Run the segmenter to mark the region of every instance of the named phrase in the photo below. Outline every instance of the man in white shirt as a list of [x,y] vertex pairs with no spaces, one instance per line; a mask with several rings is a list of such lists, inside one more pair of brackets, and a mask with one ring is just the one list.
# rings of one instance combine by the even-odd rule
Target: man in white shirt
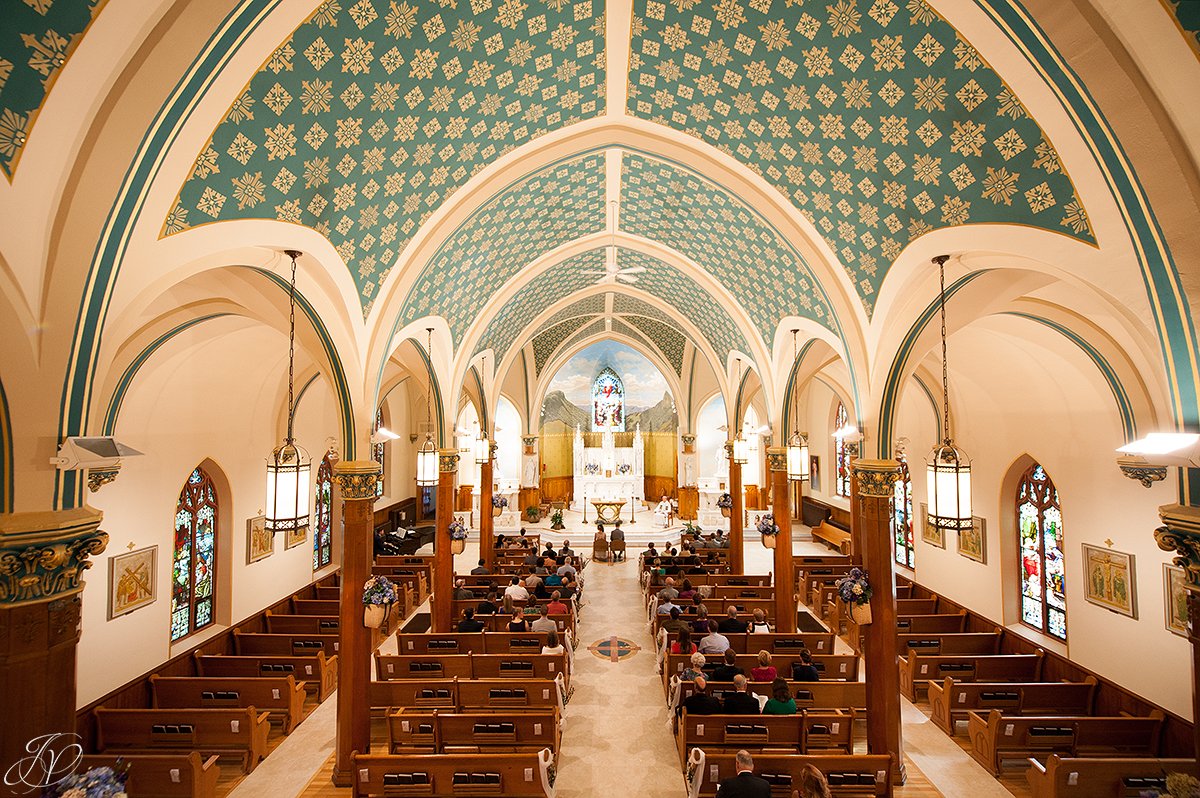
[[513,576],[511,583],[505,590],[505,595],[511,598],[515,601],[524,601],[529,599],[529,594],[527,590],[522,584],[520,578]]
[[567,556],[564,561],[563,565],[559,566],[557,570],[557,574],[564,577],[569,574],[572,578],[576,576],[577,571],[572,562],[573,562],[571,557]]
[[661,526],[665,528],[669,526],[672,509],[671,504],[666,495],[663,495],[654,512]]
[[723,655],[724,651],[731,647],[731,643],[727,637],[719,633],[717,623],[710,620],[708,628],[709,632],[706,636],[701,639],[698,645],[698,651],[706,656],[712,654]]

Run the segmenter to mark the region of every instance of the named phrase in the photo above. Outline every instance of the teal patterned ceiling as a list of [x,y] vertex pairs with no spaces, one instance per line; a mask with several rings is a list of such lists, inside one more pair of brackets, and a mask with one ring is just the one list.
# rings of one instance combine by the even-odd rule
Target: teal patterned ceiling
[[87,28],[105,4],[106,0],[8,0],[3,6],[0,28],[0,167],[11,180],[40,110],[63,67],[81,40]]
[[398,327],[429,314],[441,316],[448,322],[456,347],[487,302],[512,278],[540,256],[583,235],[605,228],[604,187],[604,157],[602,153],[585,156],[545,169],[509,187],[476,210],[467,221],[444,242],[413,284],[399,318]]
[[[675,322],[670,315],[660,310],[656,307],[636,297],[625,294],[616,294],[614,297],[613,312],[619,314],[635,314],[650,317],[669,324],[674,324]],[[627,265],[622,262],[622,266]]]
[[404,247],[427,217],[484,166],[531,139],[604,111],[604,12],[599,0],[529,2],[509,0],[325,0],[259,69],[199,154],[165,222],[164,236],[203,223],[229,219],[270,218],[312,226],[328,238],[350,269],[365,307]]
[[595,315],[604,313],[606,305],[606,294],[596,294],[576,301],[554,313],[539,325],[535,335],[555,325],[565,319],[583,315]]
[[1162,0],[1163,5],[1172,16],[1182,34],[1195,54],[1200,58],[1200,3],[1195,0]]
[[711,4],[635,0],[627,109],[635,116],[660,122],[718,147],[756,171],[793,202],[838,254],[870,315],[887,270],[907,243],[933,229],[969,223],[1010,223],[1047,229],[1095,244],[1087,214],[1051,143],[1012,91],[959,33],[923,0],[786,0],[720,0]]
[[[545,365],[560,345],[587,324],[592,317],[576,317],[562,322],[548,329],[533,340],[535,373],[540,375]],[[603,329],[603,319],[599,323]],[[584,332],[584,337],[592,333]]]
[[[581,274],[588,270],[604,270],[605,250],[601,248],[579,254],[548,269],[525,285],[499,309],[490,322],[484,334],[476,346],[474,355],[492,348],[497,364],[501,361],[518,335],[527,327],[542,310],[560,299],[595,283],[596,276]],[[603,296],[599,295],[600,311],[603,311]]]
[[770,346],[778,320],[790,314],[809,318],[836,331],[833,315],[806,265],[781,236],[741,199],[690,171],[663,161],[628,152],[623,157],[621,227],[626,231],[668,245],[692,260],[730,291],[752,319],[765,343]]
[[575,335],[567,342],[566,347],[572,347],[590,337],[601,333],[605,331],[605,319],[599,319],[586,326]]
[[687,340],[680,332],[673,327],[654,319],[636,315],[630,315],[622,317],[631,325],[639,330],[654,344],[674,370],[677,376],[682,374],[683,364]]

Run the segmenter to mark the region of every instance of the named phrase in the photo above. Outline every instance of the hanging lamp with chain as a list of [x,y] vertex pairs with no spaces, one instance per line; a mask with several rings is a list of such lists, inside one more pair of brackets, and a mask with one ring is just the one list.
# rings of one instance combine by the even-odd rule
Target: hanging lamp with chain
[[944,264],[950,256],[941,255],[932,259],[939,268],[942,374],[944,436],[941,442],[931,451],[927,464],[928,518],[936,527],[950,531],[968,529],[972,526],[971,475],[971,462],[965,451],[953,445],[948,390],[946,303]]

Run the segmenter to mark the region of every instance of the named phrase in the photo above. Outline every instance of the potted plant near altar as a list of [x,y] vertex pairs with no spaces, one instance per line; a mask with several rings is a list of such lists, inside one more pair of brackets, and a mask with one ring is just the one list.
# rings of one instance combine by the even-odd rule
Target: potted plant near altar
[[491,500],[494,516],[498,518],[508,506],[509,502],[507,498],[501,495],[493,495]]
[[371,628],[378,628],[383,624],[390,612],[391,606],[399,599],[395,584],[385,576],[373,576],[364,585],[363,593],[364,615],[364,626]]
[[524,515],[528,522],[533,523],[537,523],[540,519],[540,508],[536,505],[530,505],[525,508]]
[[717,506],[721,511],[722,516],[727,518],[731,516],[731,509],[733,504],[732,497],[729,493],[724,493],[717,499]]
[[694,542],[699,540],[702,533],[702,529],[691,521],[686,521],[682,529],[682,535],[688,537]]
[[849,574],[836,582],[835,587],[841,600],[849,605],[851,618],[860,626],[869,624],[873,621],[869,602],[873,592],[869,582],[867,573],[862,569],[855,567],[850,570]]
[[560,509],[556,509],[550,514],[551,528],[553,530],[560,530],[565,528],[565,525],[563,521],[563,511]]
[[452,554],[460,554],[465,548],[465,543],[468,535],[467,530],[461,519],[456,517],[447,527],[450,540],[450,550]]
[[772,549],[776,547],[777,536],[780,530],[774,519],[773,514],[768,514],[763,516],[758,520],[757,527],[762,537],[762,543],[765,548]]
[[41,794],[53,798],[127,798],[125,787],[128,775],[119,762],[116,769],[106,766],[96,767],[81,773],[74,773],[57,782]]

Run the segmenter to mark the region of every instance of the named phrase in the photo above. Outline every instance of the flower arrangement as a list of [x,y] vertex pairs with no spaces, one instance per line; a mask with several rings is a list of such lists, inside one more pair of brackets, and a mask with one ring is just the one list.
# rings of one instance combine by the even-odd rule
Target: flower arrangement
[[691,535],[695,538],[698,538],[702,532],[702,528],[690,521],[686,521],[683,528],[683,533]]
[[592,475],[598,475],[600,472],[600,468],[599,464],[593,462],[585,463],[584,470],[585,474]]
[[467,530],[460,518],[456,518],[448,524],[447,529],[451,540],[465,540],[468,536]]
[[1166,778],[1166,792],[1157,789],[1143,790],[1138,793],[1139,798],[1200,798],[1200,781],[1190,775],[1183,773],[1169,773]]
[[617,465],[617,474],[623,475],[628,474],[632,472],[632,466],[627,463],[622,463]]
[[125,787],[127,774],[106,766],[91,769],[81,773],[73,774],[56,783],[44,794],[55,798],[127,798]]
[[872,589],[869,583],[867,573],[861,569],[856,567],[851,569],[848,576],[838,580],[835,584],[836,589],[842,601],[852,605],[862,605],[868,603],[872,595]]
[[500,495],[493,495],[491,501],[493,508],[498,508],[503,509],[508,507],[509,503],[507,497]]
[[717,507],[720,509],[729,509],[733,506],[732,497],[729,493],[724,493],[717,499]]
[[554,529],[560,529],[565,528],[563,520],[563,510],[555,510],[550,514],[551,528]]
[[374,576],[364,583],[363,596],[363,605],[386,605],[395,603],[398,599],[398,594],[394,583],[385,576]]
[[764,536],[773,536],[778,534],[780,530],[779,526],[775,523],[773,514],[766,514],[758,519],[757,526],[758,531]]

